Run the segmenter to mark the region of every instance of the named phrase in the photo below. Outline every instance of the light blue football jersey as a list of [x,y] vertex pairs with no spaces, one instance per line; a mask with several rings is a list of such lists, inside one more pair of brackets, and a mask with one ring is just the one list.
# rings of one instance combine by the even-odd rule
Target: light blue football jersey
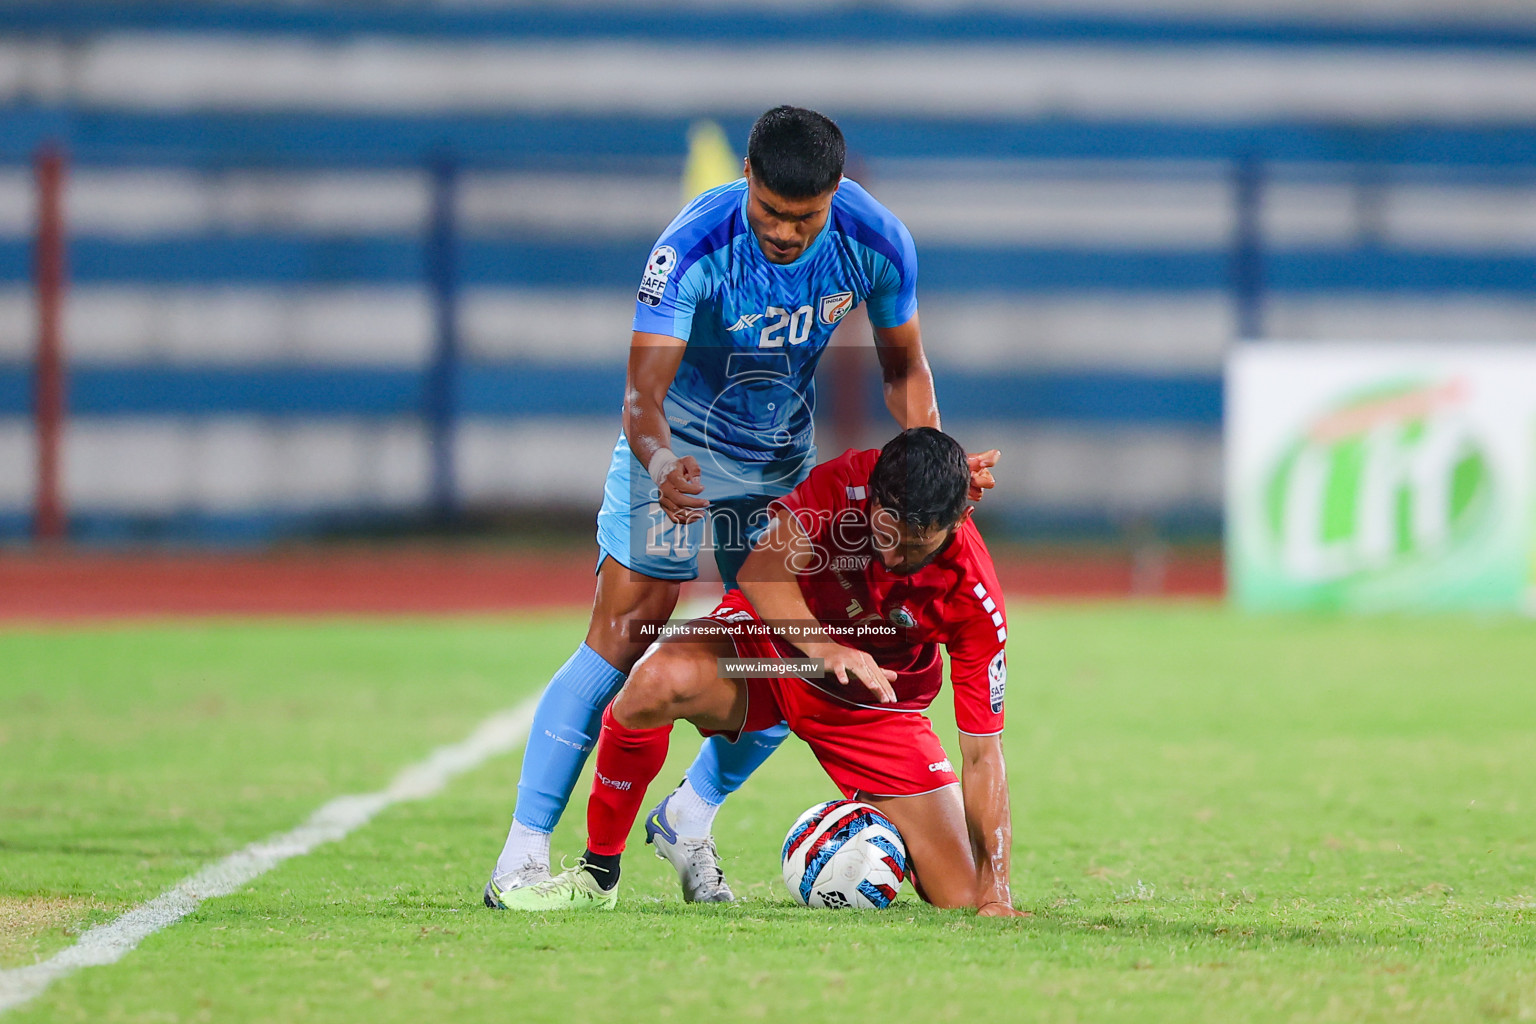
[[663,405],[673,434],[731,459],[756,463],[789,458],[813,446],[814,370],[837,324],[862,302],[874,326],[894,328],[910,320],[917,310],[915,248],[906,227],[857,183],[844,177],[833,199],[826,226],[792,264],[776,265],[765,257],[746,220],[747,184],[744,178],[706,192],[691,202],[662,234],[647,263],[637,297],[634,330],[671,336],[689,343]]

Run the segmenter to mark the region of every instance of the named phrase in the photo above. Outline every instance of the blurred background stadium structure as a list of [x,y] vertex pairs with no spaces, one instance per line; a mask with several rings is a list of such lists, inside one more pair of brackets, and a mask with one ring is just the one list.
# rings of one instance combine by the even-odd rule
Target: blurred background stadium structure
[[[669,4],[51,2],[0,7],[0,539],[28,537],[35,503],[33,238],[39,200],[33,160],[50,143],[65,157],[67,418],[61,474],[72,539],[236,543],[542,513],[589,530],[615,434],[635,284],[652,240],[676,212],[690,124],[717,120],[739,154],[753,116],[779,101],[815,106],[843,124],[858,176],[909,225],[918,243],[923,324],[947,427],[971,447],[1005,450],[990,521],[1022,537],[1217,537],[1221,527],[1222,354],[1240,337],[1478,341],[1536,339],[1536,5],[1492,0],[1171,2],[995,3],[781,4],[722,0]],[[889,434],[861,325],[826,369],[843,376],[820,394],[823,454]]]

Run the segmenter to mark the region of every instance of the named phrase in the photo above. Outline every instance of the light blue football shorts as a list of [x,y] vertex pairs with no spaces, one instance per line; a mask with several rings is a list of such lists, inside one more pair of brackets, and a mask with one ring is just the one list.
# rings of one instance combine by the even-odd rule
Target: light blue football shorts
[[727,589],[734,587],[739,567],[769,519],[766,507],[770,501],[791,491],[815,466],[815,446],[790,458],[763,463],[743,462],[690,443],[674,435],[669,447],[680,458],[692,455],[702,468],[703,498],[710,502],[709,517],[685,525],[673,523],[658,504],[658,489],[629,446],[622,432],[615,446],[605,484],[603,504],[597,518],[598,566],[606,556],[638,574],[665,580],[690,580],[697,577],[700,549],[712,550]]

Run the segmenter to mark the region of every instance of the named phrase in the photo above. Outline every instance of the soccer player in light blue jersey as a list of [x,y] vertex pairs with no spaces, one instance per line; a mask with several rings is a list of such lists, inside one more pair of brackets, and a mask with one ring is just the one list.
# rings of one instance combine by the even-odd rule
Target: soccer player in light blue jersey
[[[485,893],[486,905],[501,908],[503,893],[549,878],[549,839],[596,739],[604,709],[675,608],[682,582],[697,578],[698,552],[708,536],[727,590],[767,519],[766,504],[794,488],[814,466],[814,370],[838,323],[861,303],[867,309],[883,374],[885,403],[899,428],[940,425],[933,383],[921,342],[915,289],[917,272],[913,241],[903,224],[856,183],[842,177],[845,147],[840,129],[822,114],[784,105],[762,115],[751,129],[744,178],[701,194],[668,227],[649,256],[638,290],[622,417],[599,516],[596,599],[585,641],[555,675],[540,700],[525,752],[513,824]],[[715,811],[788,735],[783,725],[729,742],[718,736],[706,741],[681,785],[647,817],[647,839],[678,870],[687,901],[731,901],[711,834]],[[995,451],[971,458],[974,496],[990,485]]]

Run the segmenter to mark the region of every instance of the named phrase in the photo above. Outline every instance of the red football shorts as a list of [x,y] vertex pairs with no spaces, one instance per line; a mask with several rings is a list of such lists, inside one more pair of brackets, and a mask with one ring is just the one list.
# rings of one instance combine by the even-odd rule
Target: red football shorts
[[[929,718],[920,712],[861,707],[843,702],[804,679],[791,677],[759,677],[741,680],[747,687],[747,712],[742,732],[760,731],[783,721],[806,743],[846,798],[860,791],[873,796],[917,796],[959,782]],[[804,658],[803,654],[775,636],[743,630],[745,624],[763,625],[751,604],[739,591],[731,591],[707,617],[730,630],[738,658]]]

